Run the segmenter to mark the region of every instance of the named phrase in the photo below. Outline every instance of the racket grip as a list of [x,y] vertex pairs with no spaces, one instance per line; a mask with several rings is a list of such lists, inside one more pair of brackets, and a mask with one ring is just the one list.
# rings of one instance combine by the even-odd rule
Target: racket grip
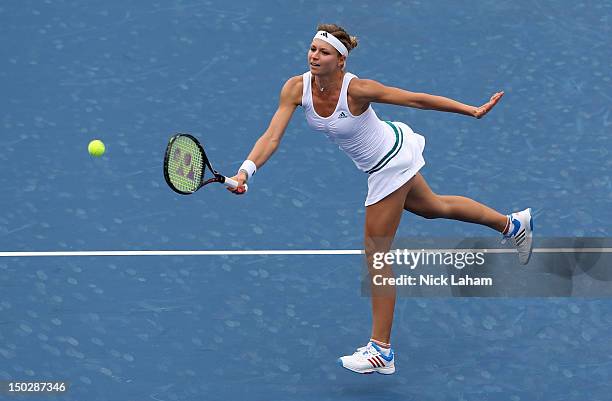
[[[234,189],[238,187],[238,182],[230,178],[226,177],[225,178],[225,185],[232,189]],[[245,192],[248,190],[248,185],[246,184],[244,184]]]

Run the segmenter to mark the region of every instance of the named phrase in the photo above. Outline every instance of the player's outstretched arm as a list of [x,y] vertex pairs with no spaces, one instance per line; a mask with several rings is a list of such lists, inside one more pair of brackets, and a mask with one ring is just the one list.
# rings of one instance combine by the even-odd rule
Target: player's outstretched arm
[[[279,104],[278,108],[273,116],[267,129],[256,142],[248,156],[247,159],[253,161],[258,169],[266,163],[278,147],[291,118],[297,106],[301,104],[302,93],[301,88],[302,76],[297,76],[291,78],[286,82],[281,91]],[[233,179],[239,182],[239,187],[235,190],[230,191],[239,194],[245,192],[239,188],[246,182],[247,178],[245,172],[239,172]]]
[[499,101],[504,94],[503,90],[493,95],[488,102],[479,107],[464,104],[455,100],[449,98],[423,93],[411,92],[398,88],[386,86],[374,80],[360,79],[351,85],[351,95],[368,102],[385,103],[398,105],[415,108],[441,111],[462,114],[474,117],[480,119],[490,111]]

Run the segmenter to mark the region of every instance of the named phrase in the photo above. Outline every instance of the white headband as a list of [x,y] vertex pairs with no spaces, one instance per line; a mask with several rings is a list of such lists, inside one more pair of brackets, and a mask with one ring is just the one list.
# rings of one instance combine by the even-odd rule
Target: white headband
[[325,31],[318,31],[313,39],[319,39],[324,41],[328,43],[334,47],[340,54],[346,57],[348,56],[348,51],[344,44],[341,41],[331,34]]

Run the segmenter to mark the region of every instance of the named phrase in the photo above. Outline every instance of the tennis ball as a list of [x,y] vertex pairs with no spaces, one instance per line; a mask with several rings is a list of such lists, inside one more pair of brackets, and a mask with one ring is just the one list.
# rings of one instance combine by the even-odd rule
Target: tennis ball
[[95,157],[99,157],[103,155],[105,151],[105,146],[103,142],[101,140],[95,139],[90,142],[88,146],[88,150],[89,154]]

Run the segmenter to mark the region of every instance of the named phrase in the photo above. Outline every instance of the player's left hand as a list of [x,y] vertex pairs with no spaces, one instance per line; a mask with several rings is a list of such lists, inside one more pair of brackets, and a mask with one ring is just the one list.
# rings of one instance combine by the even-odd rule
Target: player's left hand
[[473,114],[475,118],[479,119],[485,116],[501,99],[505,92],[501,91],[494,94],[488,102],[481,106],[474,109]]

